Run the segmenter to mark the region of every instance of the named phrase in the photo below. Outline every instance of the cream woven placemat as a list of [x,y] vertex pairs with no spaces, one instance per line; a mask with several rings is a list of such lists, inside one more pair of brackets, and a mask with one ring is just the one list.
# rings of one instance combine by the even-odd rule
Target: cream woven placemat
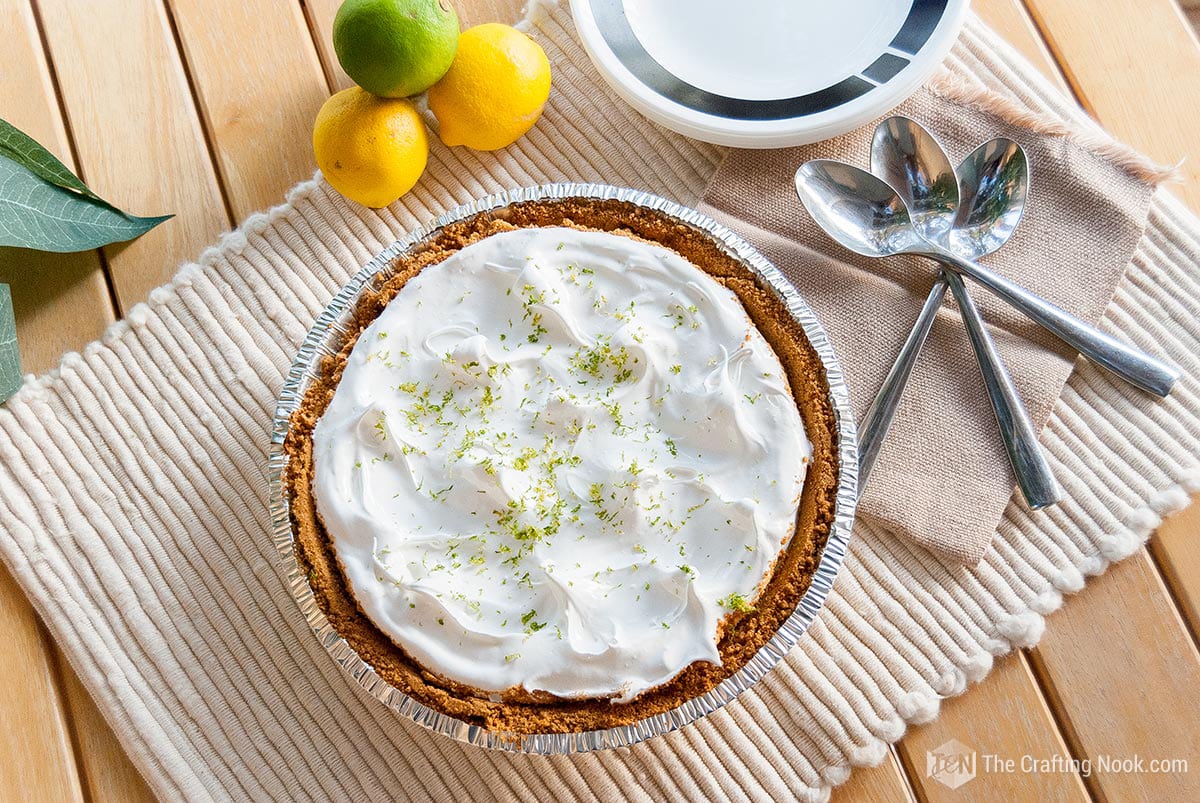
[[[1200,355],[1200,225],[1166,194],[1155,198],[1146,232],[1106,318],[1106,326],[1183,366],[1187,374],[1171,399],[1156,404],[1080,362],[1042,437],[1069,499],[1035,524],[1015,505],[1008,510],[992,548],[974,570],[942,564],[917,548],[860,524],[834,594],[801,646],[748,695],[697,725],[626,750],[554,759],[489,753],[436,737],[394,716],[348,682],[314,639],[288,593],[269,535],[264,462],[274,401],[294,352],[314,316],[354,270],[406,229],[450,206],[502,188],[568,179],[638,186],[691,204],[700,196],[723,152],[650,127],[603,88],[573,37],[567,12],[556,9],[535,31],[554,63],[557,90],[541,124],[522,142],[495,156],[435,147],[427,176],[403,204],[377,214],[346,203],[319,181],[299,185],[284,206],[251,218],[80,354],[67,355],[58,371],[30,382],[0,413],[0,551],[143,773],[163,798],[205,799],[456,797],[757,797],[821,799],[857,765],[877,763],[907,724],[936,717],[939,701],[987,674],[995,656],[1039,640],[1045,616],[1094,574],[1134,551],[1165,514],[1200,489]],[[1099,142],[1102,135],[978,21],[972,19],[947,64],[964,79],[1010,94],[1020,106],[1059,116]]]

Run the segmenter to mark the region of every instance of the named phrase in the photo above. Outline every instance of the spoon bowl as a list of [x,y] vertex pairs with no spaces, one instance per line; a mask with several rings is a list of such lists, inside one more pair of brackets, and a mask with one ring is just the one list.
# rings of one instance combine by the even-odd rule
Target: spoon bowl
[[868,172],[844,163],[819,159],[807,162],[796,172],[795,183],[798,194],[807,211],[825,231],[847,249],[866,257],[886,257],[921,247],[921,240],[914,227],[905,203],[890,185]]
[[923,238],[937,242],[943,240],[953,228],[960,201],[959,181],[954,168],[942,147],[926,129],[911,119],[894,115],[878,125],[874,133],[871,146],[870,171],[895,189],[905,203],[914,227]]
[[1023,215],[1029,190],[1030,175],[1027,157],[1020,145],[1006,138],[996,138],[978,147],[958,167],[959,205],[952,227],[945,237],[936,241],[968,259],[978,259],[995,251],[1010,239]]

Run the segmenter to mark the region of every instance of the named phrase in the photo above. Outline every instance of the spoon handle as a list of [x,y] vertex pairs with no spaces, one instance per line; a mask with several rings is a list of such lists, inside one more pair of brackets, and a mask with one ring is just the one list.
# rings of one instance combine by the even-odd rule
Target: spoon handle
[[1162,397],[1167,396],[1180,376],[1179,369],[1113,337],[989,269],[946,250],[939,249],[926,255],[982,284],[1032,320],[1053,333],[1098,364],[1141,389]]
[[862,420],[859,429],[859,468],[858,485],[860,496],[890,427],[899,402],[917,359],[943,301],[947,288],[946,280],[940,274],[930,292],[920,313],[900,351],[894,364],[878,391]]
[[1020,489],[1030,509],[1037,510],[1060,501],[1061,492],[1041,449],[1032,422],[1009,374],[1001,361],[993,341],[976,306],[967,292],[960,276],[946,269],[943,274],[959,306],[963,321],[978,362],[986,390],[992,405],[1006,450]]

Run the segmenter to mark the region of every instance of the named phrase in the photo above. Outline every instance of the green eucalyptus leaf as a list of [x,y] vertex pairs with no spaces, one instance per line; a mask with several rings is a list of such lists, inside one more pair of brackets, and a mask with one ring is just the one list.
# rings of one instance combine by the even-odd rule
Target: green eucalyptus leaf
[[50,152],[26,134],[4,120],[0,118],[0,155],[6,156],[52,184],[79,192],[98,201],[103,201]]
[[22,247],[55,252],[70,252],[94,249],[111,243],[126,241],[142,234],[173,216],[139,217],[128,215],[103,202],[56,185],[9,158],[0,155],[0,245]]
[[0,284],[0,403],[8,399],[21,386],[22,376],[19,353],[16,338],[16,327],[10,288],[5,284]]

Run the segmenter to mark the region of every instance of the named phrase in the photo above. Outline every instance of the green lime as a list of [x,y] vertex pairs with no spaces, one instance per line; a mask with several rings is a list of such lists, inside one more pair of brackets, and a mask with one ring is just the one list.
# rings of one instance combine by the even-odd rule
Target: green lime
[[397,98],[421,93],[438,81],[448,71],[456,52],[459,30],[457,14],[447,0],[345,0],[336,14],[332,36],[335,52],[345,72],[362,88],[378,96]]

